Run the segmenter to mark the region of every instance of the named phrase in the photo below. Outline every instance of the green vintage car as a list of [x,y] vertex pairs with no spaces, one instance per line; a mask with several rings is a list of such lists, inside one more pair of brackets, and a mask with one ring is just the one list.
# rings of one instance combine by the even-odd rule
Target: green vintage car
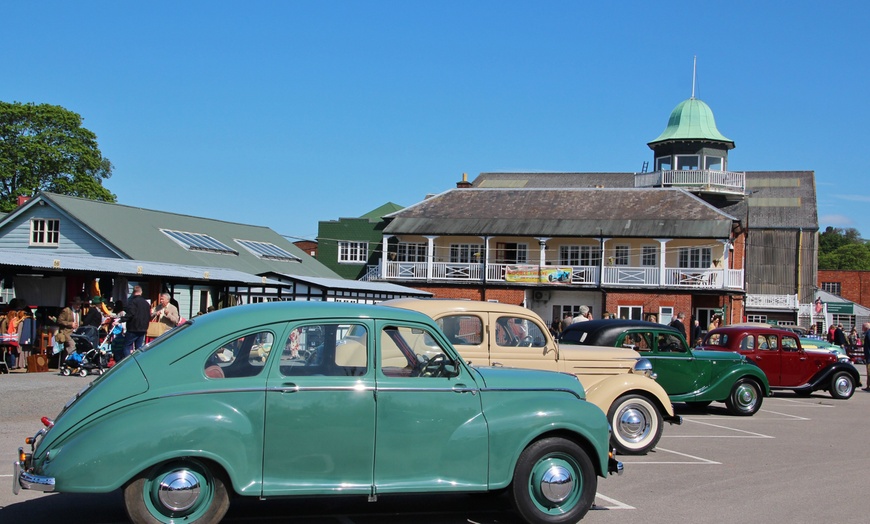
[[594,500],[598,477],[622,470],[608,449],[609,429],[602,410],[585,401],[582,385],[572,375],[535,371],[471,368],[462,361],[431,319],[417,312],[353,304],[286,302],[233,307],[201,316],[159,338],[88,385],[66,404],[54,421],[43,417],[44,427],[28,440],[14,466],[14,489],[87,493],[109,492],[122,487],[127,511],[132,522],[219,522],[229,507],[230,496],[270,497],[357,494],[375,501],[381,494],[508,491],[519,514],[530,523],[574,522],[587,512]]
[[615,347],[628,347],[634,349],[651,362],[659,384],[663,387],[673,402],[683,402],[693,407],[705,407],[715,401],[724,402],[731,414],[741,416],[752,415],[760,409],[764,396],[770,396],[770,387],[767,377],[759,367],[742,355],[723,351],[693,350],[687,344],[683,334],[676,329],[665,325],[646,321],[622,320],[598,320],[574,323],[564,330],[560,338],[560,345],[576,344]]

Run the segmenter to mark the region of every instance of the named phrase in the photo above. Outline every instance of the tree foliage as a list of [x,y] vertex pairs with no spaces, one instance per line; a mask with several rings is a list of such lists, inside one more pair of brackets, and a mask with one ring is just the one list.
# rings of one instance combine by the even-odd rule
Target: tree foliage
[[846,229],[834,228],[829,226],[819,237],[818,268],[825,270],[870,270],[870,244],[862,239],[859,232],[853,228]]
[[115,202],[117,197],[102,185],[102,181],[111,177],[113,165],[100,153],[95,134],[82,126],[82,116],[57,105],[11,102],[0,102],[0,211],[8,212],[14,210],[19,196],[35,196],[40,190],[108,202]]

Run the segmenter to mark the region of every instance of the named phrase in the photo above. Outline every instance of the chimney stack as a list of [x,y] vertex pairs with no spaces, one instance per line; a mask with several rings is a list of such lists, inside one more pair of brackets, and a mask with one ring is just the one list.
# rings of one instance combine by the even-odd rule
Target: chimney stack
[[468,178],[466,173],[462,173],[462,179],[461,181],[456,183],[456,187],[459,188],[472,188],[472,183],[468,182]]

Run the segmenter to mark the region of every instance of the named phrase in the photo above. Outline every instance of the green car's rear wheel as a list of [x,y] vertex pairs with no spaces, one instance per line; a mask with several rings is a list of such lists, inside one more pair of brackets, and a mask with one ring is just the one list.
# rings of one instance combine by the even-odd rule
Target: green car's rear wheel
[[763,399],[761,387],[756,381],[748,378],[742,378],[735,383],[728,398],[726,400],[726,406],[731,414],[741,416],[747,416],[752,415],[760,409]]
[[202,524],[220,523],[229,506],[229,499],[225,484],[220,476],[213,473],[204,462],[194,459],[186,459],[158,465],[140,474],[124,488],[124,502],[131,521],[137,524],[147,524],[179,522]]

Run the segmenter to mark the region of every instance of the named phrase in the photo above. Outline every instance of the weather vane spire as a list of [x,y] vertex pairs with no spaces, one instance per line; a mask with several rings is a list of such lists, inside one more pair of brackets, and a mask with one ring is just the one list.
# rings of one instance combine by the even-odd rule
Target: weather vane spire
[[695,98],[696,76],[696,71],[697,57],[696,54],[693,58],[693,65],[692,86],[692,91],[691,98],[693,99]]

